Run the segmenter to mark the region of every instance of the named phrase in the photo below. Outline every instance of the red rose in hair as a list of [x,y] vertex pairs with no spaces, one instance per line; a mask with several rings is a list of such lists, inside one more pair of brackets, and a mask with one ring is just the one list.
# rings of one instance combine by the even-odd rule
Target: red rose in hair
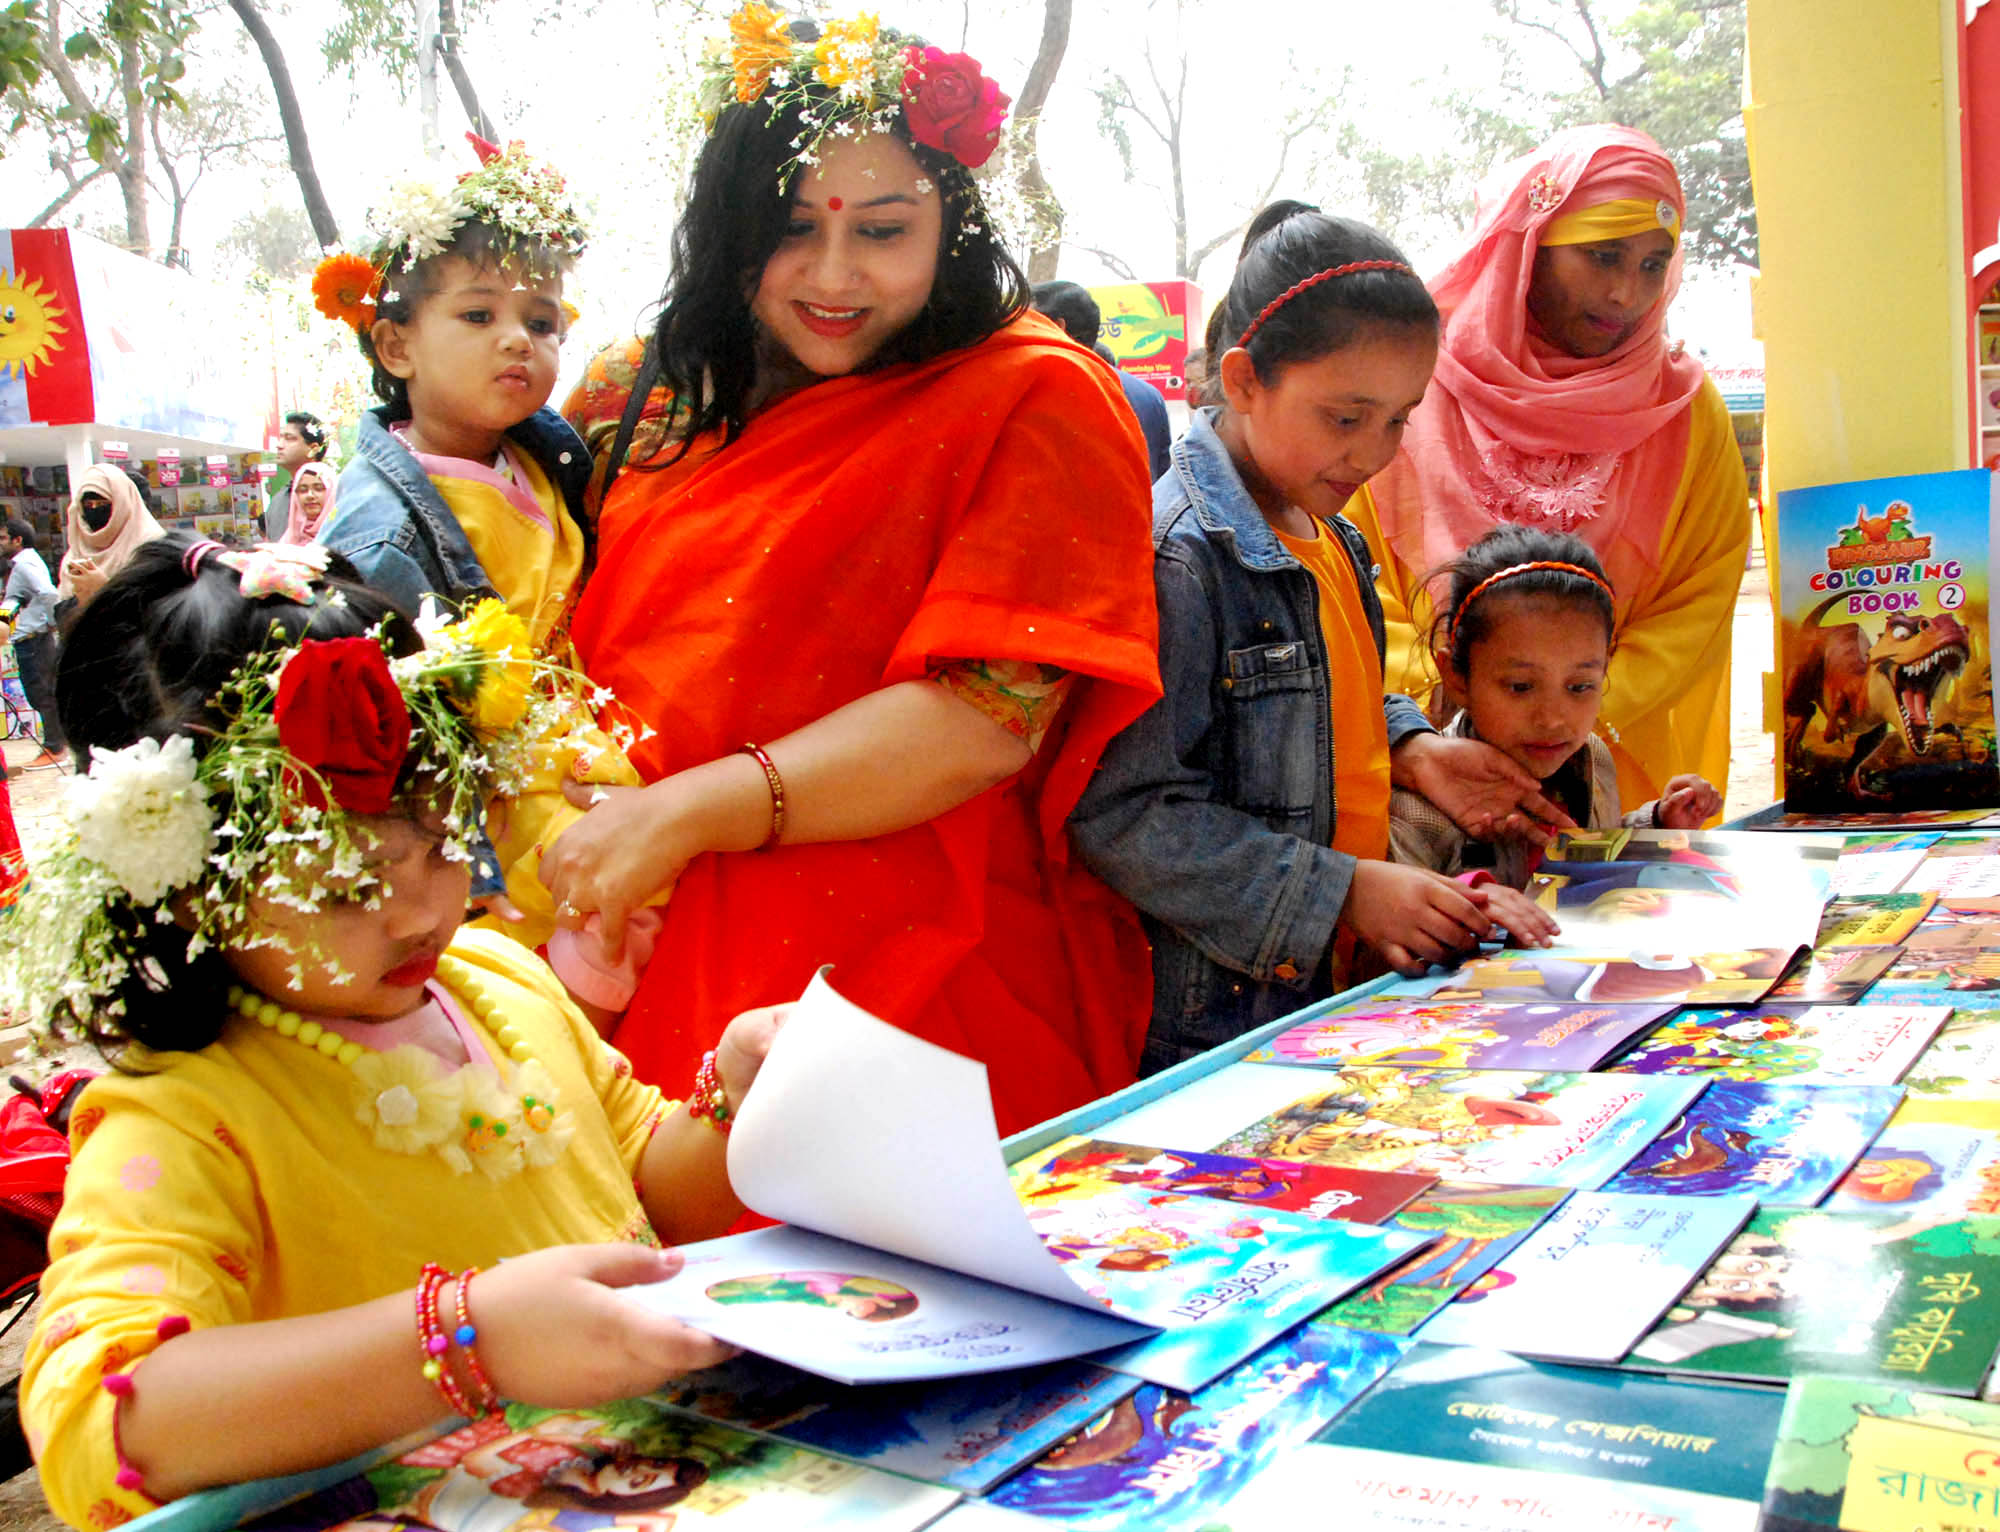
[[[390,809],[395,784],[409,749],[410,727],[407,709],[379,644],[371,637],[305,641],[283,668],[276,691],[275,716],[281,746],[295,759],[320,775],[338,807],[351,813],[380,814]],[[303,779],[303,796],[316,807],[327,807],[319,782],[309,777]]]
[[904,54],[907,67],[902,86],[904,113],[913,138],[922,145],[948,153],[969,169],[983,165],[994,151],[1010,100],[992,79],[985,78],[978,62],[965,53],[947,54],[935,47],[911,47]]

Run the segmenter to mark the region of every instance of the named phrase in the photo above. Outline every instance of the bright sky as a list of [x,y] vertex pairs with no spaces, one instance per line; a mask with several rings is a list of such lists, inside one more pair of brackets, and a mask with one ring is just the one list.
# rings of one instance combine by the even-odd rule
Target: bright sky
[[[1068,52],[1042,123],[1041,157],[1079,240],[1117,251],[1142,278],[1173,275],[1164,151],[1134,124],[1134,151],[1154,184],[1127,184],[1113,146],[1099,131],[1090,82],[1110,66],[1142,81],[1148,41],[1163,68],[1190,52],[1186,130],[1191,239],[1198,243],[1243,217],[1270,176],[1282,116],[1317,93],[1341,92],[1343,107],[1398,151],[1449,149],[1449,126],[1429,105],[1441,90],[1490,87],[1498,70],[1485,36],[1494,26],[1489,0],[1320,0],[1190,0],[1177,39],[1170,0],[1077,0]],[[584,312],[573,364],[618,329],[629,330],[657,293],[666,269],[670,172],[657,151],[663,81],[691,39],[686,0],[603,0],[565,5],[562,21],[521,25],[525,0],[490,0],[463,47],[487,112],[563,169],[595,209],[596,241],[577,272],[572,291]],[[325,73],[317,42],[337,8],[332,0],[296,0],[273,19],[300,90],[316,163],[343,231],[359,232],[362,214],[396,167],[415,155],[420,135],[415,93]],[[1041,0],[883,0],[882,20],[976,55],[1005,89],[1018,91],[1041,32]],[[192,202],[187,241],[197,261],[247,208],[298,197],[277,144],[254,167],[214,172]],[[1698,277],[1684,289],[1672,328],[1722,362],[1751,356],[1746,276]],[[262,68],[226,9],[203,36],[195,79],[234,79],[243,90],[269,94]],[[0,161],[0,202],[11,209],[40,206],[52,192],[47,169],[17,150]],[[1337,206],[1339,165],[1294,159],[1276,191]],[[448,157],[462,153],[463,114],[441,74],[440,113]],[[1098,259],[1066,248],[1061,275],[1088,283],[1118,280]],[[1553,47],[1530,58],[1539,75],[1566,89],[1577,80],[1574,64]],[[85,224],[123,223],[108,181],[91,202]],[[1225,283],[1234,240],[1201,273],[1211,295]],[[1409,250],[1421,271],[1451,254],[1447,239]],[[699,35],[720,34],[725,0],[706,0],[714,20]],[[165,212],[155,208],[155,239],[166,229]]]

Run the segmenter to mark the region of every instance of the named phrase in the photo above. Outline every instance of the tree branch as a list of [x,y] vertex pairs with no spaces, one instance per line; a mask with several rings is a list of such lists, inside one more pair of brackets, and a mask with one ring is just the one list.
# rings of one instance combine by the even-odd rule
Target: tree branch
[[1137,276],[1129,264],[1120,256],[1113,252],[1069,238],[1064,238],[1062,243],[1096,257],[1118,276],[1128,282],[1138,281]]
[[255,0],[227,0],[254,41],[271,78],[291,163],[316,238],[323,250],[339,243],[338,227],[319,182],[311,157],[304,122],[283,52]]
[[100,164],[93,167],[89,173],[78,179],[71,173],[68,166],[61,167],[68,183],[67,189],[26,223],[22,227],[37,228],[44,226],[85,188],[101,177],[109,173],[109,167]]
[[498,142],[498,133],[480,105],[470,77],[458,50],[458,32],[454,0],[438,0],[439,20],[438,53],[475,133],[490,142]]

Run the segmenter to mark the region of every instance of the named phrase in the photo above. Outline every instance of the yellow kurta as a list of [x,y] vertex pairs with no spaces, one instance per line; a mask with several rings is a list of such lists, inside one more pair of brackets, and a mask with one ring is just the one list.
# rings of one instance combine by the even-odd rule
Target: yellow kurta
[[[1667,779],[1691,771],[1720,786],[1728,779],[1732,614],[1749,543],[1748,485],[1726,409],[1713,381],[1705,381],[1692,402],[1687,457],[1672,507],[1664,522],[1655,564],[1638,583],[1628,580],[1615,592],[1616,639],[1598,729],[1611,745],[1625,811],[1658,797]],[[1374,501],[1366,487],[1344,509],[1367,539],[1379,568],[1376,582],[1387,620],[1386,688],[1425,698],[1437,679],[1425,645],[1432,609],[1421,582],[1428,571],[1405,566],[1384,538]]]
[[562,1243],[653,1239],[632,1181],[652,1130],[669,1106],[592,1030],[542,964],[513,943],[488,933],[461,931],[450,952],[479,970],[488,993],[555,1079],[559,1106],[574,1114],[577,1130],[560,1160],[501,1179],[454,1171],[435,1154],[385,1151],[355,1115],[360,1085],[344,1065],[256,1023],[233,1016],[217,1042],[198,1053],[158,1055],[158,1073],[104,1076],[86,1087],[71,1121],[73,1160],[21,1379],[22,1416],[51,1508],[76,1527],[108,1527],[154,1507],[145,1495],[116,1487],[115,1399],[100,1386],[104,1373],[129,1370],[157,1345],[160,1321],[181,1315],[196,1328],[296,1317],[359,1304],[414,1285],[425,1260],[456,1270]]
[[[584,566],[584,535],[539,465],[525,453],[509,452],[522,486],[531,492],[545,519],[531,518],[491,481],[432,474],[430,480],[461,526],[489,581],[511,612],[526,624],[536,651],[566,665],[576,664],[567,639],[567,619]],[[546,847],[583,812],[568,802],[561,789],[566,780],[613,785],[639,785],[639,778],[617,745],[596,725],[592,708],[579,704],[565,728],[543,742],[521,793],[493,820],[493,840],[509,898],[525,919],[494,926],[525,946],[540,947],[554,930],[553,904],[538,875],[539,847]]]

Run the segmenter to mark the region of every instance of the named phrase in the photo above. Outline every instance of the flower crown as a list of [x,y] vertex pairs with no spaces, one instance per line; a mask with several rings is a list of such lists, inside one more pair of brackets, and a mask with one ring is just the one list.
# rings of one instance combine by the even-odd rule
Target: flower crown
[[325,257],[315,269],[311,288],[319,312],[364,331],[373,324],[384,275],[449,251],[459,228],[469,223],[487,224],[500,232],[499,258],[510,266],[541,276],[548,267],[578,258],[586,246],[589,234],[560,174],[546,162],[532,158],[518,139],[502,147],[468,133],[480,167],[455,176],[429,165],[392,186],[385,200],[368,214],[369,254],[339,252]]
[[[580,677],[534,657],[527,630],[500,602],[488,598],[455,623],[427,608],[417,624],[424,648],[392,659],[384,635],[271,643],[240,666],[215,696],[209,712],[226,719],[198,757],[189,732],[112,751],[94,747],[88,774],[70,781],[63,809],[75,838],[36,866],[33,883],[0,929],[0,1013],[68,1034],[120,1010],[117,994],[137,965],[143,983],[162,991],[172,980],[139,946],[133,917],[190,925],[188,959],[221,942],[242,943],[252,896],[309,914],[332,902],[366,902],[382,892],[351,816],[387,813],[412,781],[441,810],[446,854],[469,863],[480,847],[484,796],[518,790],[529,770],[532,744],[574,706]],[[197,570],[205,556],[238,570],[246,597],[268,594],[338,604],[346,598],[319,583],[324,551],[270,547],[239,555],[205,543],[186,556]],[[291,949],[294,983],[311,959],[338,977],[341,969],[325,952],[292,950],[284,938],[266,934],[252,940]]]
[[951,156],[969,170],[984,165],[997,146],[1010,99],[970,56],[919,44],[881,26],[873,13],[796,28],[773,7],[752,1],[729,18],[730,38],[712,43],[700,100],[705,118],[712,126],[722,113],[764,102],[771,116],[796,109],[803,127],[791,146],[798,152],[780,171],[787,187],[799,168],[817,164],[826,139],[889,129],[899,114],[917,143]]

